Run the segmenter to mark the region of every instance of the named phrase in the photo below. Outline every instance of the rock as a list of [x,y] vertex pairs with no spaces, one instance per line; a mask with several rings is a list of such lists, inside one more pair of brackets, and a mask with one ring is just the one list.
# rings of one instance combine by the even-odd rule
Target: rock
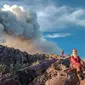
[[18,78],[12,75],[13,74],[7,73],[9,74],[5,74],[0,77],[0,85],[21,85],[18,79],[15,78]]
[[51,65],[52,66],[48,68],[46,72],[47,72],[48,78],[48,79],[45,84],[46,85],[77,85],[79,83],[79,79],[77,75],[76,71],[68,72],[68,68],[64,65],[60,63],[58,62],[60,61],[56,62],[55,63]]
[[59,63],[64,65],[69,68],[70,64],[70,59],[68,58],[61,58],[59,61]]
[[1,85],[21,85],[19,81],[12,78],[10,79],[8,79],[4,80],[3,84]]
[[41,63],[37,65],[31,67],[30,69],[32,69],[36,71],[37,73],[37,75],[42,75],[43,72],[46,71],[49,66],[51,66],[51,64],[56,62],[56,59],[51,59],[53,60],[45,60]]
[[53,77],[47,81],[46,81],[45,85],[78,85],[79,81],[79,80],[76,74],[72,73],[74,74],[68,75],[65,73],[58,73],[58,75],[54,77]]
[[80,85],[85,85],[85,80],[81,80]]
[[47,85],[65,85],[65,83],[66,77],[64,76],[55,76],[57,77],[52,77],[52,79],[50,79],[44,84]]
[[42,75],[37,77],[29,84],[27,85],[45,85],[45,83],[47,80],[46,76],[44,75]]
[[38,77],[37,76],[36,72],[34,70],[27,68],[23,69],[22,69],[16,72],[16,73],[19,78],[19,82],[20,80],[21,85],[27,85],[34,80],[34,78]]
[[[33,81],[35,78],[41,75],[43,75],[44,71],[53,63],[57,60],[52,59],[54,60],[47,60],[43,62],[41,63],[43,64],[38,64],[38,65],[27,68],[20,70],[15,74],[17,74],[22,85],[25,84],[26,85]],[[45,79],[45,77],[41,76],[40,78],[42,81],[42,78]],[[24,78],[24,79],[23,80],[23,78]],[[38,83],[38,82],[37,81],[37,83]],[[37,85],[37,84],[36,83],[36,85]]]
[[74,70],[68,74],[67,79],[65,83],[67,85],[79,85],[80,83],[80,81],[75,70]]
[[10,66],[9,68],[6,64],[3,69],[3,70],[2,74],[10,73]]

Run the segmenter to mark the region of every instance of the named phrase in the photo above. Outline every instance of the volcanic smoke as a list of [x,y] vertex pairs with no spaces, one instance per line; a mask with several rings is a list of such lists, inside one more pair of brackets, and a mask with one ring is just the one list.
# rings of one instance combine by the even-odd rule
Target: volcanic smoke
[[4,5],[3,8],[0,9],[0,43],[3,45],[7,45],[9,47],[13,47],[17,49],[19,49],[23,51],[27,51],[29,53],[60,53],[61,51],[61,50],[55,43],[48,41],[44,38],[42,33],[39,28],[40,28],[40,27],[37,21],[37,17],[36,13],[31,10],[30,9],[26,10],[21,6],[13,5],[14,6]]

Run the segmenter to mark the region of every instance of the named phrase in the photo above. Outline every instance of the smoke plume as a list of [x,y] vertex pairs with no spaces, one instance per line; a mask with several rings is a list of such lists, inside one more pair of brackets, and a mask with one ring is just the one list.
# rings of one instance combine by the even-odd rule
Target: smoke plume
[[42,33],[39,28],[40,28],[39,24],[37,22],[37,17],[36,13],[29,9],[30,10],[25,10],[22,6],[12,5],[14,6],[4,5],[3,8],[0,9],[0,41],[2,45],[7,45],[8,47],[12,47],[17,48],[23,51],[26,51],[30,53],[38,53],[36,52],[43,53],[57,53],[61,52],[61,50],[55,43],[47,41],[43,36]]

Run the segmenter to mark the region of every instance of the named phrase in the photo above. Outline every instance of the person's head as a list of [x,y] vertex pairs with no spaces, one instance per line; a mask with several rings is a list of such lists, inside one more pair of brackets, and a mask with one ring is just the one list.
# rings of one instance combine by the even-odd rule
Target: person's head
[[78,50],[74,49],[72,50],[72,54],[77,55],[77,51]]
[[64,52],[64,50],[61,51]]

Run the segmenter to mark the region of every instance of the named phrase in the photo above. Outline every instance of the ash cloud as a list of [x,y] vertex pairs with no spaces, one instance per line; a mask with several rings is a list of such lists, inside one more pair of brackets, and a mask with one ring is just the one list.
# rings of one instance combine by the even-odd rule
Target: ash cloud
[[25,10],[22,6],[12,5],[14,6],[4,5],[3,8],[0,9],[0,40],[1,44],[6,45],[10,47],[14,47],[19,49],[23,51],[26,51],[30,53],[35,53],[39,52],[40,53],[57,53],[61,52],[61,50],[55,43],[47,41],[45,38],[44,39],[42,33],[39,28],[40,28],[40,27],[37,21],[37,17],[36,13],[29,9],[30,10]]

